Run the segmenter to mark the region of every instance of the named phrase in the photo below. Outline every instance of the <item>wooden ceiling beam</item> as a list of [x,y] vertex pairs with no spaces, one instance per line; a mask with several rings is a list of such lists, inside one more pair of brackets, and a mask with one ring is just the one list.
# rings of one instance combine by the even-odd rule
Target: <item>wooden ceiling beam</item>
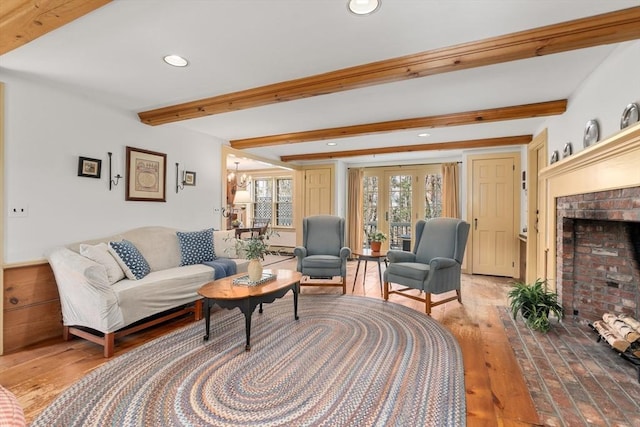
[[372,149],[351,150],[332,152],[315,153],[281,156],[280,160],[284,162],[297,161],[312,161],[351,157],[381,154],[390,154],[404,152],[415,152],[441,150],[472,149],[527,144],[532,141],[533,135],[521,135],[515,136],[470,140],[455,141],[440,143],[384,147]]
[[138,113],[140,120],[148,125],[157,125],[272,104],[381,84],[518,60],[636,39],[640,38],[640,6],[627,9],[490,38],[362,65],[297,79],[160,108]]
[[2,7],[0,7],[0,55],[15,49],[88,13],[103,6],[112,0],[2,0]]
[[239,149],[244,149],[295,143],[341,138],[419,128],[432,128],[454,126],[537,117],[563,114],[566,110],[568,100],[557,100],[545,102],[520,105],[424,117],[356,125],[267,136],[229,141],[232,148]]

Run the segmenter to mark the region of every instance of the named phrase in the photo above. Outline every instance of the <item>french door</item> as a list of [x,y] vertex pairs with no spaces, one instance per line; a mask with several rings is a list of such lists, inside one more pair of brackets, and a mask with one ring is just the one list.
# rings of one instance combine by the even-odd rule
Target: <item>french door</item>
[[[419,219],[441,216],[441,187],[442,177],[439,165],[422,165],[417,166],[398,168],[374,168],[366,171],[363,191],[364,201],[364,222],[365,234],[375,230],[384,232],[387,236],[387,240],[383,244],[383,250],[394,249],[413,249],[412,241],[415,222]],[[364,246],[368,248],[368,243],[365,238]]]

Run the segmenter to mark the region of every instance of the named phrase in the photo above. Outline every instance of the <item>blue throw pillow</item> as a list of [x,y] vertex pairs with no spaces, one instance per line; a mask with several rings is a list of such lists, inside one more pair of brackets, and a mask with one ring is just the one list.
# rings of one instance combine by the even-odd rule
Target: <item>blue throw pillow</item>
[[125,240],[118,242],[109,242],[110,248],[113,254],[116,255],[116,259],[129,279],[134,280],[141,279],[150,273],[150,266],[146,260],[132,242]]
[[212,261],[216,258],[214,250],[213,233],[213,228],[194,232],[177,232],[181,253],[181,265],[183,266]]

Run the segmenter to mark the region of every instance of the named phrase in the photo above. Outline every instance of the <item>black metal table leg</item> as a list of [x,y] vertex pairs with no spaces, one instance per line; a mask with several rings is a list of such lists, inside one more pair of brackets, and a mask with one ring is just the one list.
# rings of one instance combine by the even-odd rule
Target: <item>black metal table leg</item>
[[205,335],[203,338],[204,341],[208,341],[210,334],[210,302],[208,298],[204,298],[204,306],[205,312],[204,310],[205,320],[205,327],[206,325]]
[[246,340],[245,352],[246,351],[250,351],[251,345],[250,347],[250,342],[251,324],[252,310],[249,311],[244,313],[245,317]]
[[299,320],[298,313],[297,315],[298,309],[298,295],[300,290],[300,286],[299,282],[297,283],[296,283],[292,289],[294,294],[293,299],[294,297],[294,318],[295,320]]
[[379,276],[379,280],[381,295],[383,294],[382,283],[382,276],[380,259],[378,257],[377,261]]
[[354,292],[356,283],[359,270],[360,266],[361,259],[362,258],[358,257],[357,267],[356,270],[353,284],[352,291],[353,292]]

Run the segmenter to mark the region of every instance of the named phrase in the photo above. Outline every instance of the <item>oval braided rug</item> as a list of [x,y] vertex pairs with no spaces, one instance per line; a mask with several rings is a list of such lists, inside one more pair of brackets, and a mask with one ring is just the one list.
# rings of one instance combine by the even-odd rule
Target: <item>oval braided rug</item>
[[293,320],[293,300],[290,295],[265,306],[264,314],[253,313],[250,352],[245,352],[244,316],[237,310],[223,310],[212,313],[211,339],[203,342],[204,321],[196,322],[120,356],[95,370],[60,395],[34,422],[31,426],[228,426],[390,426],[465,426],[465,391],[461,351],[454,337],[434,320],[424,314],[394,303],[363,297],[343,295],[302,295],[299,299],[299,321]]

